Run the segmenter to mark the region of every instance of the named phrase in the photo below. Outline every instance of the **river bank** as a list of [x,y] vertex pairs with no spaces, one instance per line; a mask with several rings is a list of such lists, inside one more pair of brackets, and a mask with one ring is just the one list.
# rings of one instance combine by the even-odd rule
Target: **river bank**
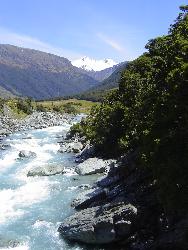
[[12,116],[9,114],[0,114],[0,134],[8,135],[8,134],[19,131],[23,131],[33,129],[40,129],[55,126],[61,126],[61,124],[66,122],[69,123],[74,119],[74,115],[68,114],[62,114],[55,112],[33,112],[32,114],[22,119],[16,119]]
[[[76,210],[74,214],[63,221],[58,230],[62,236],[69,240],[73,241],[86,243],[90,245],[105,245],[105,249],[117,249],[140,250],[150,249],[153,250],[183,250],[188,249],[187,233],[188,225],[188,219],[184,213],[180,214],[174,214],[169,211],[166,213],[158,197],[158,188],[157,184],[153,179],[151,175],[151,171],[139,167],[136,160],[137,152],[130,152],[116,160],[112,160],[108,161],[103,159],[96,158],[97,156],[93,147],[87,144],[83,150],[75,157],[77,162],[81,162],[76,168],[76,172],[80,175],[88,176],[100,172],[105,174],[101,179],[97,180],[91,188],[82,192],[73,200],[71,204]],[[81,137],[80,141],[84,141]],[[78,142],[80,140],[76,137]]]
[[6,117],[0,117],[3,143],[8,146],[0,151],[0,197],[1,201],[0,234],[3,249],[22,249],[26,250],[59,249],[85,250],[90,249],[128,249],[132,250],[159,249],[186,249],[185,230],[187,224],[185,218],[174,222],[174,226],[170,228],[156,194],[156,185],[150,181],[149,171],[140,169],[135,162],[136,154],[132,152],[116,160],[98,158],[94,148],[83,138],[79,138],[77,135],[71,138],[68,132],[72,124],[79,121],[81,116],[75,117],[71,115],[60,116],[56,113],[37,113],[17,122],[14,118]]

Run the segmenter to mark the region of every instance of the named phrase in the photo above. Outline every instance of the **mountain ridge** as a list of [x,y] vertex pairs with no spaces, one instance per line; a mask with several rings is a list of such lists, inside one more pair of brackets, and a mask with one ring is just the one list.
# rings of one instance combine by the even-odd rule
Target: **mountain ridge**
[[117,64],[112,67],[104,69],[100,71],[88,70],[84,70],[72,65],[72,62],[66,58],[37,50],[24,48],[8,44],[0,44],[0,85],[1,89],[0,94],[1,97],[8,96],[25,96],[37,99],[47,99],[70,96],[79,94],[96,87],[102,83],[106,79],[118,68],[120,64]]
[[21,96],[29,96],[35,99],[46,99],[59,96],[64,96],[79,93],[94,86],[98,84],[98,81],[89,76],[85,74],[78,68],[72,65],[68,59],[48,53],[36,50],[23,48],[12,45],[2,44],[0,46],[0,86],[14,94],[16,93]]

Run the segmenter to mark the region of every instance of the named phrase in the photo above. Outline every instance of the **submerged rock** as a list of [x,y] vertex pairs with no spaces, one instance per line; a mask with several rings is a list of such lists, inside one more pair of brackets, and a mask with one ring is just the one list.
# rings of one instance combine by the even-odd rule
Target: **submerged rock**
[[30,169],[28,173],[27,174],[28,177],[35,176],[49,176],[53,175],[60,174],[64,173],[64,167],[59,165],[45,165],[47,166],[37,167]]
[[0,236],[0,248],[2,249],[6,249],[18,247],[20,244],[20,242],[18,240],[6,238],[1,235]]
[[104,206],[85,209],[67,218],[60,226],[58,230],[61,234],[61,235],[70,240],[74,240],[86,243],[95,244],[102,244],[114,242],[118,240],[123,239],[130,236],[130,235],[134,229],[134,222],[137,215],[137,210],[132,204],[125,205],[122,203],[117,204],[113,204],[109,205],[110,204]]
[[36,153],[31,151],[23,150],[19,152],[19,157],[22,158],[32,158],[36,157]]
[[76,173],[80,175],[88,175],[100,173],[104,173],[109,167],[109,165],[114,161],[110,160],[105,160],[101,159],[94,157],[96,158],[90,158],[86,160],[82,163],[79,164],[75,169]]

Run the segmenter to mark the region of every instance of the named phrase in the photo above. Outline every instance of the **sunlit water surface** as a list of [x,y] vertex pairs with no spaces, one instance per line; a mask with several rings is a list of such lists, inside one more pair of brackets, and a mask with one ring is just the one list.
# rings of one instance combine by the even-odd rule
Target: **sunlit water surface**
[[[64,135],[70,127],[70,124],[65,123],[61,126],[16,133],[7,138],[5,142],[12,146],[4,151],[0,151],[0,241],[7,242],[10,240],[21,242],[18,246],[8,248],[0,243],[1,249],[28,250],[40,250],[49,249],[58,250],[62,249],[65,250],[70,249],[74,250],[89,249],[86,245],[70,244],[60,237],[57,231],[59,224],[68,216],[74,213],[70,205],[71,202],[80,191],[79,185],[86,183],[91,184],[97,176],[85,177],[81,177],[76,175],[73,170],[75,165],[73,155],[66,153],[63,154],[58,152],[59,146],[57,142],[61,140],[60,136]],[[62,164],[67,170],[66,174],[47,177],[26,177],[30,168],[50,164]],[[31,159],[18,159],[19,150],[29,150],[36,153],[38,157]]]

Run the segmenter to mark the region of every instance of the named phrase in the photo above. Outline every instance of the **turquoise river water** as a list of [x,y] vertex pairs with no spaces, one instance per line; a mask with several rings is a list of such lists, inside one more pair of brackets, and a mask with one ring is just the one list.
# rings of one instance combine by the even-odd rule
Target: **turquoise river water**
[[[86,183],[91,184],[96,177],[81,177],[76,175],[73,170],[75,165],[74,160],[74,156],[70,153],[58,153],[60,136],[66,133],[70,127],[70,124],[65,123],[61,126],[15,133],[8,137],[4,142],[10,144],[10,148],[0,152],[0,241],[4,242],[15,241],[19,242],[19,246],[4,246],[0,243],[0,249],[27,250],[65,250],[69,249],[73,250],[90,249],[89,247],[73,243],[68,243],[58,234],[57,230],[60,223],[68,216],[74,212],[70,205],[71,202],[76,196],[80,190],[79,185]],[[28,170],[36,166],[40,166],[48,164],[62,164],[68,169],[66,174],[47,177],[27,177]],[[19,160],[18,155],[20,150],[30,150],[37,154],[37,158]]]

